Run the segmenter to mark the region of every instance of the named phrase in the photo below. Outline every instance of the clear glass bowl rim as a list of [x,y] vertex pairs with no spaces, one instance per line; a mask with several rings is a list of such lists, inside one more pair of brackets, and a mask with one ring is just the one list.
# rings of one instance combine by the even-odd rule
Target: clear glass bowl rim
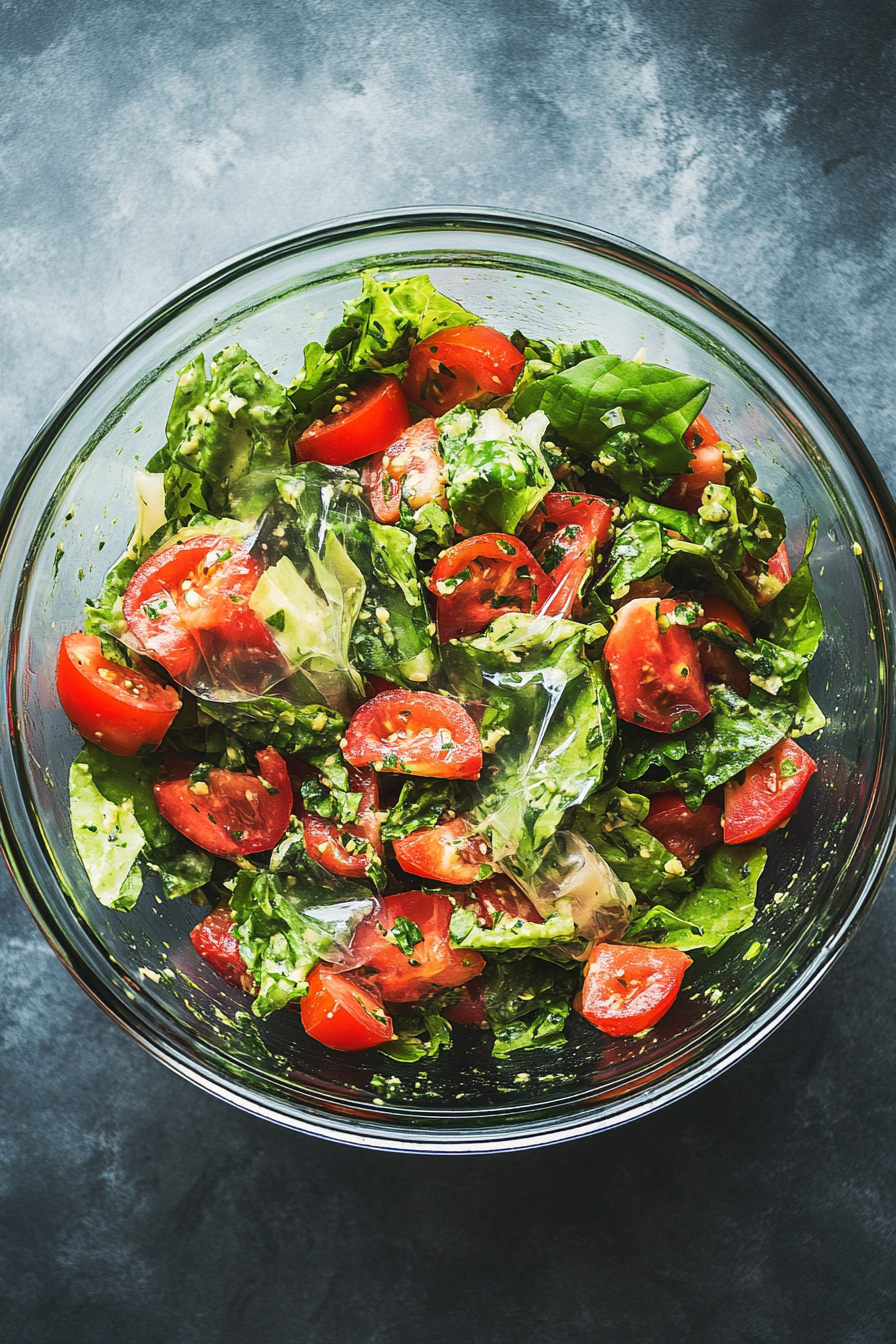
[[[609,1110],[507,1125],[478,1134],[388,1124],[373,1126],[337,1116],[290,1112],[233,1076],[223,1077],[194,1057],[188,1058],[167,1037],[136,1017],[95,973],[61,929],[18,843],[4,799],[0,792],[0,848],[25,903],[55,953],[88,995],[135,1041],[174,1072],[242,1110],[303,1133],[367,1148],[440,1154],[509,1151],[548,1145],[606,1130],[656,1110],[692,1092],[738,1061],[777,1028],[815,988],[855,933],[877,895],[896,847],[896,816],[891,816],[877,839],[873,861],[847,912],[785,989],[733,1037]],[[178,289],[131,325],[100,354],[57,403],[15,469],[0,504],[0,557],[5,556],[12,529],[35,472],[64,425],[108,372],[176,314],[228,282],[284,256],[298,256],[317,247],[417,229],[492,229],[507,237],[522,236],[571,245],[598,258],[609,257],[666,282],[708,306],[773,360],[827,423],[861,479],[896,564],[896,505],[873,457],[836,400],[790,348],[743,307],[687,269],[612,233],[553,217],[459,206],[429,206],[348,216],[289,233],[228,258]],[[10,698],[15,659],[11,654],[15,631],[8,631],[2,649],[7,699],[7,720],[15,737]]]

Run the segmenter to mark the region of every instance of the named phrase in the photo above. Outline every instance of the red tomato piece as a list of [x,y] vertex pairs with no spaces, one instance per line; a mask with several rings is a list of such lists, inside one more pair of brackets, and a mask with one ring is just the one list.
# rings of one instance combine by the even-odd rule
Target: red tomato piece
[[238,941],[234,935],[234,918],[229,905],[225,903],[219,906],[190,932],[190,940],[198,955],[208,962],[223,979],[231,984],[249,991],[255,986],[241,955]]
[[345,402],[332,412],[310,424],[295,443],[296,460],[301,461],[317,461],[332,465],[343,465],[381,451],[393,442],[410,423],[411,417],[401,385],[395,375],[386,375],[363,385],[347,395]]
[[453,328],[438,332],[417,343],[411,351],[403,386],[407,399],[434,416],[439,416],[463,403],[480,404],[511,393],[524,364],[524,357],[505,336],[490,327],[476,325]]
[[133,756],[143,746],[157,748],[179,710],[181,703],[177,693],[150,674],[123,667],[105,659],[99,637],[77,633],[65,636],[61,642],[57,666],[57,691],[63,711],[85,739],[119,756]]
[[676,948],[630,946],[601,943],[595,945],[589,957],[580,1002],[573,1004],[584,1017],[600,1030],[612,1036],[633,1035],[653,1026],[667,1011],[677,996],[683,976],[692,959]]
[[780,582],[783,587],[791,579],[792,575],[786,544],[783,540],[768,563],[769,574]]
[[381,693],[365,703],[356,711],[346,731],[345,759],[356,768],[373,765],[374,769],[429,777],[477,779],[483,762],[478,730],[466,710],[456,701],[433,693],[396,690]]
[[682,797],[675,791],[652,795],[648,815],[642,823],[643,828],[658,840],[688,868],[692,867],[703,848],[722,842],[721,808],[706,801],[695,811],[690,810]]
[[362,480],[370,506],[377,520],[387,525],[399,522],[402,493],[410,509],[417,510],[430,503],[438,503],[447,510],[444,474],[444,462],[438,451],[439,435],[434,419],[429,418],[407,428],[386,450],[372,457],[363,469]]
[[529,613],[539,609],[553,590],[553,584],[522,540],[508,534],[487,533],[467,538],[443,552],[427,582],[430,589],[437,597],[436,617],[440,643],[463,636],[479,634],[498,616],[511,611]]
[[716,445],[697,447],[690,463],[690,470],[677,476],[670,487],[660,497],[659,502],[666,507],[696,513],[701,506],[704,489],[709,484],[723,485],[725,477],[723,453]]
[[343,1051],[364,1050],[392,1039],[393,1025],[383,1006],[381,996],[376,988],[352,973],[339,973],[320,962],[308,975],[308,993],[299,1001],[302,1025],[309,1036],[332,1049]]
[[583,586],[593,571],[595,555],[609,542],[613,517],[613,507],[600,497],[552,490],[541,502],[526,524],[523,535],[534,555],[553,584],[552,590],[540,604],[538,610],[549,615],[566,616],[581,609],[580,597]]
[[[745,699],[751,688],[750,675],[733,650],[716,645],[704,638],[696,638],[696,645],[705,680],[712,683],[724,683]],[[751,643],[755,642],[741,612],[727,599],[707,594],[701,601],[702,614],[697,623],[698,627],[713,622],[725,625]]]
[[696,648],[686,627],[672,623],[662,630],[658,620],[672,613],[679,604],[673,599],[640,598],[628,602],[619,609],[616,620],[607,638],[604,652],[608,663],[618,714],[624,720],[658,732],[669,733],[702,719],[711,708]]
[[293,795],[286,763],[272,747],[257,752],[258,775],[215,769],[209,771],[207,780],[191,783],[189,776],[155,783],[154,792],[159,812],[183,835],[208,852],[223,857],[256,853],[272,849],[285,834],[292,808]]
[[[352,957],[360,962],[387,1002],[401,1002],[417,1000],[438,990],[463,984],[481,973],[486,963],[478,952],[451,948],[449,937],[449,925],[454,906],[446,896],[416,891],[390,896],[383,900],[381,913],[366,920],[356,930],[351,947]],[[409,938],[414,936],[407,926],[412,924],[423,937],[413,947],[409,957],[391,932],[398,919],[405,922],[398,927]]]
[[522,919],[532,923],[544,923],[543,917],[528,897],[508,879],[499,874],[486,881],[478,883],[473,887],[473,894],[490,926],[494,926],[499,915],[505,915],[512,919]]
[[451,1023],[463,1025],[487,1026],[487,1017],[484,1005],[484,996],[486,985],[484,977],[479,975],[459,988],[457,1001],[442,1008],[442,1015]]
[[235,687],[250,695],[263,693],[287,672],[270,630],[247,605],[264,567],[244,541],[208,533],[165,548],[145,561],[130,580],[123,598],[123,613],[129,628],[146,654],[162,664],[174,679],[197,690],[198,679],[218,688]]
[[683,436],[684,444],[694,450],[704,447],[708,447],[720,442],[720,436],[711,423],[703,414],[699,414],[692,423]]
[[763,606],[770,602],[792,577],[786,544],[783,540],[778,549],[768,561],[765,574],[760,563],[749,555],[739,574],[751,591],[758,605]]
[[726,843],[736,844],[756,840],[785,823],[795,812],[811,776],[817,769],[816,763],[794,740],[784,739],[747,768],[743,784],[731,780],[725,785],[724,838]]
[[482,836],[472,833],[468,824],[462,817],[431,828],[421,829],[393,842],[395,857],[401,868],[407,872],[435,881],[458,885],[467,885],[477,880],[484,865],[489,865],[490,850]]
[[349,791],[362,794],[356,821],[345,825],[322,817],[308,810],[300,802],[297,814],[302,818],[305,844],[309,856],[329,871],[339,875],[360,878],[366,876],[369,865],[366,853],[353,850],[353,841],[371,845],[378,856],[383,859],[384,851],[380,836],[380,822],[378,817],[379,795],[377,776],[371,769],[358,770],[349,769]]

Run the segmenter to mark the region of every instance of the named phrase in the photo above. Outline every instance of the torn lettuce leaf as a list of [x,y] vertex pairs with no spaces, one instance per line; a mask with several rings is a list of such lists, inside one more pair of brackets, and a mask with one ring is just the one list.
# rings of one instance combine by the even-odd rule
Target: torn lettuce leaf
[[485,972],[487,982],[484,997],[486,1015],[495,1037],[492,1053],[495,1058],[503,1058],[520,1049],[557,1048],[565,1043],[564,1027],[572,998],[578,987],[577,963],[573,962],[570,967],[529,955],[516,960],[489,963]]
[[[347,725],[346,717],[327,705],[315,704],[294,704],[276,696],[269,695],[242,702],[203,701],[198,707],[199,713],[221,724],[245,742],[256,748],[271,746],[283,754],[297,754],[303,757],[325,755],[338,746]],[[173,727],[178,728],[179,718]]]
[[658,905],[645,913],[631,925],[626,935],[626,941],[676,947],[684,951],[703,949],[711,953],[719,950],[730,937],[751,927],[755,919],[757,886],[767,859],[767,852],[760,844],[746,845],[721,845],[707,860],[702,884],[692,893],[684,897],[672,910]]
[[776,596],[762,610],[762,616],[772,641],[795,654],[809,659],[813,656],[824,633],[824,620],[814,589],[814,583],[809,564],[809,558],[814,548],[817,532],[817,522],[813,520],[807,539],[803,559],[791,578]]
[[569,943],[577,937],[575,924],[571,914],[558,911],[551,913],[541,924],[499,912],[493,927],[480,926],[477,922],[475,906],[458,906],[451,917],[450,932],[452,946],[483,951],[504,951],[539,948],[558,943]]
[[681,861],[641,825],[649,810],[649,799],[643,795],[628,793],[618,788],[612,788],[594,796],[581,806],[576,815],[576,829],[609,864],[618,878],[630,885],[637,894],[655,901],[663,891],[680,894],[693,890],[693,882],[687,875]]
[[456,781],[448,780],[434,780],[430,781],[421,780],[408,780],[403,784],[397,801],[391,809],[381,827],[381,836],[384,841],[402,839],[417,829],[431,829],[438,825],[444,813],[450,810],[460,810],[456,800],[463,785]]
[[494,407],[480,413],[470,410],[452,411],[439,419],[440,447],[448,476],[447,494],[452,516],[466,535],[495,531],[511,534],[526,520],[553,486],[553,477],[540,447],[547,421],[538,411],[517,425],[504,412]]
[[130,910],[138,899],[143,883],[137,859],[145,847],[144,834],[134,815],[133,807],[126,801],[119,805],[105,798],[97,788],[88,764],[77,758],[71,767],[69,779],[69,804],[74,843],[95,895],[103,906],[120,910]]
[[668,551],[665,532],[658,522],[648,519],[637,519],[630,522],[617,533],[611,554],[610,566],[599,582],[602,587],[608,588],[612,601],[618,601],[625,597],[632,583],[661,574],[668,559]]
[[458,991],[449,988],[431,999],[416,1003],[401,1004],[400,1011],[393,1009],[393,1031],[397,1038],[378,1047],[379,1052],[398,1062],[413,1063],[425,1058],[433,1058],[443,1049],[452,1048],[451,1025],[442,1014],[442,1009],[458,1000]]
[[330,951],[332,944],[327,934],[305,916],[286,898],[284,883],[275,875],[263,871],[256,873],[245,871],[238,874],[229,900],[234,919],[234,935],[238,942],[240,954],[258,988],[258,994],[252,1004],[253,1015],[263,1017],[308,993],[307,977],[324,952]]
[[807,668],[810,659],[759,637],[752,643],[726,625],[711,621],[702,626],[701,635],[712,642],[731,649],[747,671],[753,684],[774,697],[795,682]]
[[472,815],[478,829],[488,836],[497,861],[523,876],[532,875],[568,808],[582,802],[600,783],[617,724],[611,698],[599,665],[584,658],[584,646],[603,633],[603,628],[513,613],[497,618],[483,636],[462,639],[444,646],[442,657],[448,688],[461,699],[486,703],[480,736],[496,745],[477,783],[470,788],[474,799]]

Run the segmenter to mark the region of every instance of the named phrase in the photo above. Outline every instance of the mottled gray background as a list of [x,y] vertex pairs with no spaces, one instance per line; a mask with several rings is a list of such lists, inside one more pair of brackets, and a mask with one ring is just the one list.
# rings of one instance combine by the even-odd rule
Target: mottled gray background
[[[118,0],[0,0],[0,254],[1,296],[0,462],[5,477],[60,393],[122,328],[198,271],[264,238],[336,215],[414,203],[469,203],[554,213],[621,233],[701,272],[773,327],[830,386],[894,483],[894,4],[860,0],[462,0]],[[845,957],[799,1014],[737,1069],[674,1108],[606,1136],[541,1153],[465,1160],[372,1155],[292,1136],[213,1101],[155,1064],[103,1017],[58,964],[3,880],[2,1276],[8,1339],[73,1344],[263,1340],[304,1344],[692,1344],[888,1344],[896,1338],[896,1063],[893,881]]]

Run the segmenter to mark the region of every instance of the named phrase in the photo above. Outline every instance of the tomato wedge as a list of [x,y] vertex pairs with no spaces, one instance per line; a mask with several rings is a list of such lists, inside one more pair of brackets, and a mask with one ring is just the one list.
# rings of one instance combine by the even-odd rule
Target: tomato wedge
[[396,690],[379,693],[356,711],[346,731],[345,759],[356,768],[372,765],[374,769],[429,777],[478,779],[482,763],[482,751],[478,730],[466,710],[453,699],[431,693]]
[[658,840],[674,855],[679,858],[685,868],[691,868],[704,847],[722,842],[721,808],[706,801],[695,811],[690,810],[682,797],[675,790],[655,795],[651,798],[648,815],[642,823],[643,828]]
[[308,993],[299,1001],[302,1025],[309,1036],[332,1049],[343,1051],[357,1051],[367,1049],[393,1039],[393,1024],[383,1008],[382,999],[377,989],[353,973],[339,973],[319,963],[308,975]]
[[123,612],[127,625],[145,653],[160,663],[175,680],[197,691],[211,687],[238,689],[248,696],[262,694],[285,675],[286,669],[271,632],[247,604],[261,576],[263,565],[243,541],[216,534],[202,534],[163,549],[144,562],[130,580],[123,598]]
[[369,859],[363,848],[369,844],[381,860],[385,856],[380,834],[381,828],[378,816],[379,790],[376,774],[371,770],[348,770],[349,791],[362,795],[356,821],[344,825],[333,820],[324,818],[304,807],[299,790],[302,778],[318,773],[301,762],[290,760],[289,772],[297,805],[296,815],[302,819],[305,845],[309,856],[329,871],[337,875],[362,878],[368,873]]
[[482,836],[472,833],[469,825],[463,818],[459,817],[451,821],[431,828],[420,829],[392,842],[396,860],[404,871],[436,881],[457,885],[467,885],[478,880],[484,866],[490,871],[490,849]]
[[661,629],[660,620],[674,613],[679,604],[673,599],[640,598],[626,603],[618,611],[616,620],[606,640],[604,653],[608,663],[618,714],[624,720],[658,732],[669,733],[688,726],[704,717],[711,708],[696,647],[686,627],[672,623]]
[[763,606],[770,602],[790,580],[792,576],[786,544],[783,540],[767,564],[767,572],[763,572],[761,564],[749,555],[739,574],[750,589],[758,605]]
[[385,524],[399,523],[400,505],[403,494],[410,509],[417,510],[430,503],[437,503],[447,510],[444,474],[444,462],[438,451],[439,437],[435,419],[428,418],[408,428],[382,452],[374,455],[364,467],[362,481],[370,507],[378,521]]
[[543,917],[528,897],[508,879],[499,874],[486,881],[477,883],[473,889],[473,895],[478,902],[482,913],[492,928],[499,915],[505,915],[512,919],[522,919],[532,923],[544,923]]
[[701,414],[695,420],[683,436],[684,443],[694,451],[690,464],[690,470],[677,476],[672,484],[660,498],[660,503],[666,506],[696,513],[701,506],[703,492],[707,484],[724,484],[725,475],[723,453],[717,446],[721,439],[708,419]]
[[352,957],[366,968],[366,973],[387,1002],[413,1001],[441,989],[463,984],[481,973],[485,964],[481,955],[474,951],[451,948],[449,937],[449,925],[454,906],[446,896],[418,891],[389,896],[383,900],[381,913],[366,920],[356,930],[351,947]]
[[484,997],[486,986],[484,977],[478,976],[458,988],[458,1001],[442,1008],[442,1015],[453,1024],[487,1027],[487,1017],[484,1005]]
[[481,633],[499,615],[513,611],[534,612],[544,603],[553,589],[553,584],[525,544],[510,534],[486,533],[467,538],[443,552],[432,572],[427,586],[437,597],[436,617],[440,644],[454,638]]
[[154,793],[160,813],[183,835],[212,854],[228,858],[270,850],[285,834],[292,808],[293,795],[286,764],[273,747],[257,752],[258,775],[211,768],[205,780],[186,778],[163,780],[155,784]]
[[254,982],[241,955],[238,942],[233,933],[234,919],[229,905],[225,903],[219,906],[190,932],[190,940],[198,955],[208,962],[223,979],[231,984],[249,991],[254,988]]
[[544,614],[566,616],[581,609],[582,589],[593,571],[596,554],[609,542],[614,510],[603,498],[553,490],[540,503],[526,525],[523,534],[534,555],[553,584],[552,590],[540,603],[538,610]]
[[476,325],[447,329],[419,342],[412,349],[402,385],[408,400],[424,409],[429,415],[440,416],[462,403],[485,404],[493,398],[509,395],[524,365],[524,357],[505,336],[490,327]]
[[65,636],[61,642],[57,666],[57,693],[64,712],[84,738],[119,756],[133,756],[144,746],[156,749],[179,711],[181,703],[177,693],[150,674],[133,670],[110,661],[103,656],[99,637],[77,633]]
[[[705,680],[712,683],[724,683],[745,699],[751,688],[750,675],[733,650],[716,645],[705,638],[696,638],[696,645]],[[722,623],[751,643],[755,641],[741,612],[727,599],[711,595],[701,598],[702,613],[697,622],[699,628],[709,622]]]
[[410,423],[410,414],[401,385],[395,375],[387,375],[347,393],[344,402],[336,402],[333,412],[315,421],[305,429],[295,444],[296,460],[301,461],[317,461],[332,465],[343,465],[381,451],[394,441]]
[[651,1027],[665,1014],[677,996],[683,976],[692,959],[676,948],[656,948],[599,943],[594,946],[588,960],[580,1004],[575,1005],[585,1018],[600,1030],[612,1036],[634,1035]]
[[755,840],[780,826],[792,816],[801,800],[807,784],[817,767],[811,757],[793,740],[785,739],[747,768],[743,784],[731,780],[725,785],[724,838],[726,843],[737,844]]

